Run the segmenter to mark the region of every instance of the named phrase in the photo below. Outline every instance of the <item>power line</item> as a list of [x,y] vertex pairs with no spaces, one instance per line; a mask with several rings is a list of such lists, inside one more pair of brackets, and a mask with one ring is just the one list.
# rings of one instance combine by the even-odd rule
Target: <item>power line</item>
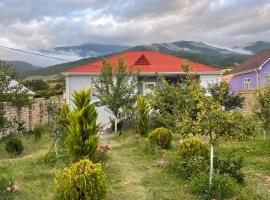
[[[45,54],[34,53],[32,52],[19,49],[5,46],[1,45],[0,44],[0,48],[3,48],[11,50],[20,52],[28,54],[36,55],[37,56],[49,58],[62,61],[67,62],[74,62],[70,60],[66,60],[64,59],[51,56],[43,55]],[[85,66],[89,66],[97,68],[99,68],[101,67],[89,64],[85,64]]]
[[0,44],[0,48],[3,48],[16,51],[21,52],[28,54],[36,55],[37,56],[49,58],[62,61],[66,62],[70,62],[70,60],[67,60],[60,58],[55,57],[42,54],[30,52],[31,51],[20,50],[22,49],[13,48],[1,45]]

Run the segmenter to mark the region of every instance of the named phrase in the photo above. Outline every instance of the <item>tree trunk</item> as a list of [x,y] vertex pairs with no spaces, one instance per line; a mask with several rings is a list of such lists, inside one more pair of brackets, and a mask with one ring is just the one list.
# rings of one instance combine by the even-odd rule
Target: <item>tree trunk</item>
[[58,156],[58,148],[57,147],[58,139],[56,139],[54,144],[54,148],[56,155],[56,159]]
[[114,126],[115,130],[115,133],[117,133],[117,124],[118,122],[116,118],[115,121],[115,128]]
[[264,142],[266,139],[266,131],[264,129]]
[[209,184],[210,188],[212,184],[213,172],[213,166],[214,152],[214,147],[212,143],[210,145],[210,169],[209,180]]

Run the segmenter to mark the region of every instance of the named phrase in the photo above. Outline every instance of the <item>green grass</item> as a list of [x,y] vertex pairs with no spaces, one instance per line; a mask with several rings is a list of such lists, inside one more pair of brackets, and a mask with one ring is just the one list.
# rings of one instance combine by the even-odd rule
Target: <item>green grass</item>
[[[176,172],[165,166],[155,166],[158,160],[169,161],[174,152],[174,148],[162,154],[159,150],[153,151],[145,144],[145,139],[130,131],[124,133],[125,137],[112,134],[101,137],[100,144],[104,145],[109,144],[111,148],[102,164],[106,177],[108,189],[108,200],[153,200],[171,200],[176,199],[195,200],[199,198],[191,194],[188,181],[182,179]],[[0,176],[13,178],[19,182],[20,186],[19,190],[13,193],[13,199],[27,200],[44,199],[53,199],[54,190],[53,185],[54,176],[57,171],[63,168],[63,164],[59,163],[53,164],[42,162],[40,161],[48,151],[52,144],[52,139],[47,135],[42,136],[41,140],[36,141],[32,135],[18,136],[22,141],[25,149],[21,155],[17,156],[13,156],[6,153],[4,140],[0,141]],[[214,150],[223,152],[231,150],[236,151],[245,157],[245,164],[244,171],[246,175],[245,180],[245,184],[242,186],[245,199],[270,199],[270,140],[264,141],[261,139],[250,139],[244,142],[221,141]]]
[[23,200],[36,199],[42,200],[43,199],[52,199],[53,195],[53,181],[54,175],[57,169],[56,167],[49,166],[39,161],[41,160],[48,151],[52,143],[52,139],[48,136],[43,136],[42,140],[36,141],[33,136],[20,136],[19,138],[21,139],[24,146],[24,150],[21,155],[17,156],[8,155],[5,150],[5,142],[1,140],[0,147],[0,176],[18,181],[19,185],[19,190],[12,194],[13,199]]
[[114,200],[123,199],[135,200],[152,199],[172,199],[197,199],[188,192],[187,183],[168,171],[163,167],[153,167],[153,164],[158,160],[163,159],[163,156],[159,153],[153,153],[145,149],[145,144],[142,138],[130,132],[126,134],[126,138],[115,135],[100,139],[102,144],[110,144],[112,148],[108,155],[108,159],[104,164],[104,168],[107,178],[109,193],[109,199],[116,199]]

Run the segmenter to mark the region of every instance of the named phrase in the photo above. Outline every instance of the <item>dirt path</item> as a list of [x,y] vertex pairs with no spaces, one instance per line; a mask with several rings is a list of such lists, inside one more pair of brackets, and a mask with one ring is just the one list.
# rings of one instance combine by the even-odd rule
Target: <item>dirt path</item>
[[103,144],[109,144],[112,148],[109,154],[110,159],[107,163],[110,167],[113,172],[114,170],[114,178],[107,181],[112,181],[112,184],[110,184],[110,199],[117,199],[142,200],[149,199],[147,190],[143,185],[142,187],[142,181],[146,173],[145,169],[146,167],[144,162],[138,162],[134,156],[134,152],[136,149],[128,146],[125,142],[113,139],[107,135],[103,135],[101,140]]

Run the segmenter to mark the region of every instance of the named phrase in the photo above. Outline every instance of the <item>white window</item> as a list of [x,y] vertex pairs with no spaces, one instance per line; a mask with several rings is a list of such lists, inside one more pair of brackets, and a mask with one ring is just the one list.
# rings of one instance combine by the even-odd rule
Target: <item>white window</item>
[[251,89],[251,79],[249,78],[244,78],[244,89]]
[[144,96],[150,94],[154,93],[153,92],[153,88],[155,87],[156,83],[154,82],[144,82],[143,85],[143,94]]

